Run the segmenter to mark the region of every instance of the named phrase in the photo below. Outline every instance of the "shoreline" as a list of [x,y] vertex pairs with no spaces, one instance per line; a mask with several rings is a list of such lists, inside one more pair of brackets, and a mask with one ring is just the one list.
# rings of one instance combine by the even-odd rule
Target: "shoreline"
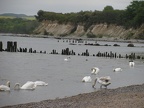
[[120,87],[115,89],[102,89],[94,92],[88,93],[79,94],[74,96],[57,99],[51,99],[45,100],[38,102],[34,102],[23,104],[16,105],[12,105],[1,107],[2,108],[96,108],[94,107],[99,108],[129,108],[127,107],[134,108],[143,108],[144,106],[144,84],[139,84],[141,85],[133,85],[124,87]]
[[122,39],[117,39],[112,37],[110,38],[106,37],[100,38],[88,38],[84,36],[80,37],[74,36],[68,36],[64,37],[56,36],[40,35],[30,34],[20,34],[6,33],[0,33],[0,36],[9,36],[18,37],[22,37],[37,38],[46,38],[61,39],[80,39],[90,41],[101,41],[112,42],[116,42],[131,43],[140,43],[144,44],[144,40],[134,39],[128,39],[130,40]]

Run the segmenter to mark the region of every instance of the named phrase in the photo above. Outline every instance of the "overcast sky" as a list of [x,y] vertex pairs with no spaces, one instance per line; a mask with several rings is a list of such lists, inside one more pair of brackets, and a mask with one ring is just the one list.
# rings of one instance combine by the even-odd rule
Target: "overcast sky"
[[103,10],[104,7],[109,5],[113,7],[115,9],[126,9],[127,6],[131,4],[129,3],[133,1],[131,0],[0,0],[0,14],[5,13],[14,13],[21,14],[32,15],[36,15],[39,9],[40,10],[55,12],[65,13],[74,12],[78,12],[82,10],[85,11]]

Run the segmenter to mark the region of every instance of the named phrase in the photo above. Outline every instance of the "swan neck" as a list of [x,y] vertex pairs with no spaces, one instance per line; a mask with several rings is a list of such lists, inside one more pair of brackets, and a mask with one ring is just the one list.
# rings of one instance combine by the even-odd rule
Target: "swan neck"
[[10,81],[8,81],[6,85],[9,87],[10,87]]
[[92,84],[93,89],[96,84],[97,80],[97,77],[94,81],[93,86]]
[[14,88],[17,89],[15,88],[20,89],[20,84],[18,83],[16,83]]

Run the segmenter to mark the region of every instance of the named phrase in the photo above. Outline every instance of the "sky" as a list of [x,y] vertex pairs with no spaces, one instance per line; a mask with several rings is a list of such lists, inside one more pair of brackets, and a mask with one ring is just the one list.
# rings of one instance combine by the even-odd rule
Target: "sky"
[[126,9],[126,7],[133,1],[131,0],[0,0],[0,14],[7,13],[25,14],[28,15],[37,15],[37,12],[40,10],[53,12],[62,13],[78,12],[83,11],[92,11],[97,10],[101,11],[103,10],[105,6],[111,6],[115,9],[119,9],[122,10]]

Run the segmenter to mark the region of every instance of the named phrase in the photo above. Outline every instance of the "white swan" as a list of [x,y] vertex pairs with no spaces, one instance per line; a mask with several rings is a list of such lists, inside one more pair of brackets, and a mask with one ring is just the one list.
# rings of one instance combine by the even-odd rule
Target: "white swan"
[[112,70],[115,72],[123,71],[122,70],[122,68],[116,68]]
[[20,88],[20,84],[18,83],[16,83],[14,88],[16,89],[18,86],[18,89],[33,90],[37,87],[36,86],[35,82],[29,81],[27,82],[22,86]]
[[135,64],[134,61],[129,61],[129,65],[130,67],[134,67]]
[[100,70],[98,67],[94,67],[90,70],[92,70],[91,74],[98,74]]
[[10,81],[7,81],[6,85],[0,85],[0,91],[10,91]]
[[82,80],[82,82],[91,82],[92,80],[93,79],[89,76],[85,76]]
[[102,88],[102,86],[106,87],[107,89],[107,86],[111,84],[110,80],[111,80],[110,76],[105,76],[107,77],[99,77],[101,78],[96,77],[95,81],[94,79],[94,84],[92,85],[93,89],[96,84],[97,81],[100,85],[100,88]]
[[69,56],[65,58],[64,61],[69,61],[70,60],[70,56]]
[[42,81],[36,81],[34,82],[36,86],[47,86],[49,84]]

